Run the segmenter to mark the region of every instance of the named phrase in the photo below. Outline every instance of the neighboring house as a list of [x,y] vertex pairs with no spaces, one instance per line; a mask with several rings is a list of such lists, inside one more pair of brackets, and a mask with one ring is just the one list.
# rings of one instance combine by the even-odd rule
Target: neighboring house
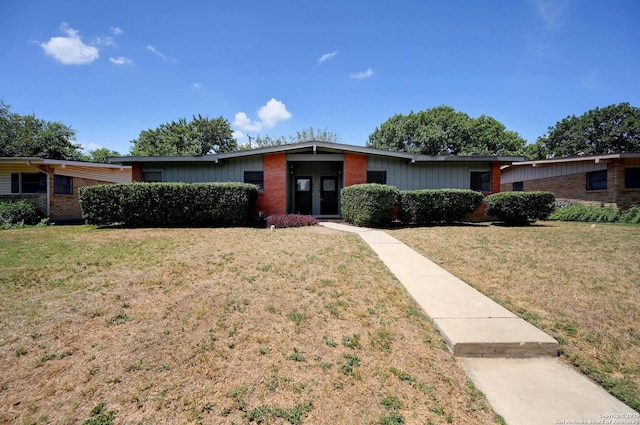
[[260,187],[258,210],[267,215],[291,213],[309,214],[320,217],[340,216],[340,190],[346,186],[367,182],[393,185],[402,190],[450,188],[472,189],[487,193],[500,191],[500,167],[525,158],[519,157],[477,156],[429,156],[400,152],[387,151],[350,145],[313,141],[203,156],[185,157],[108,157],[107,162],[132,165],[133,181],[152,182],[222,182],[231,181],[253,183]]
[[621,208],[627,208],[632,205],[640,205],[640,153],[623,153],[602,155],[518,162],[503,167],[501,179],[501,191],[550,191],[555,193],[557,198],[575,200],[593,203],[610,203],[615,204]]
[[127,166],[110,164],[101,164],[88,162],[45,159],[34,157],[0,157],[0,201],[11,200],[26,200],[35,204],[39,212],[55,222],[76,221],[81,220],[81,213],[78,195],[78,188],[100,184],[132,182],[131,167]]

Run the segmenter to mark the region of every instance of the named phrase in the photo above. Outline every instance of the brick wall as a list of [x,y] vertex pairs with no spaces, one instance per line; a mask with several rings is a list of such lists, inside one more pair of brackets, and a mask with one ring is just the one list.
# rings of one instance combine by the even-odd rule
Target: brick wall
[[501,177],[501,167],[502,163],[497,161],[492,162],[491,177],[491,193],[496,193],[501,191],[501,187],[500,183]]
[[73,177],[72,181],[73,195],[62,195],[54,194],[54,180],[52,174],[49,183],[50,181],[50,217],[52,221],[69,220],[79,220],[82,218],[78,195],[78,191],[81,187],[85,187],[100,184],[110,184],[110,183],[96,180]]
[[257,205],[257,209],[268,215],[275,214],[286,214],[286,204],[287,190],[286,186],[287,180],[286,153],[276,153],[263,156],[264,193],[260,194]]
[[348,153],[344,152],[344,183],[345,187],[350,185],[366,183],[367,181],[367,155]]
[[[581,173],[531,180],[527,180],[523,182],[524,191],[550,191],[555,193],[556,198],[580,200],[595,204],[606,203],[613,203],[624,209],[632,205],[640,205],[640,189],[625,189],[624,175],[626,166],[640,166],[640,160],[633,159],[631,160],[617,160],[607,165],[607,190],[586,190],[586,173]],[[501,191],[512,191],[512,183],[501,184]]]

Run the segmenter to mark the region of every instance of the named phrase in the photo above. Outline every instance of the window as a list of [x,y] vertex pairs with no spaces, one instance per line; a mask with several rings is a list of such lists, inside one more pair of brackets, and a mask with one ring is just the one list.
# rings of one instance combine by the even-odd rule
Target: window
[[67,176],[55,175],[54,178],[54,194],[63,195],[69,195],[73,194],[72,177]]
[[12,173],[11,176],[11,193],[20,193],[20,174],[16,173]]
[[142,181],[145,182],[162,182],[162,171],[143,171],[142,174]]
[[475,191],[482,192],[491,192],[491,171],[481,171],[479,172],[470,172],[470,189]]
[[258,186],[260,193],[264,191],[264,171],[244,171],[244,183],[254,184]]
[[625,188],[629,189],[630,188],[640,188],[640,168],[625,168]]
[[385,171],[367,171],[367,183],[387,184],[387,172]]
[[524,189],[524,185],[522,181],[518,182],[516,182],[512,183],[512,191],[523,191]]
[[586,190],[607,190],[607,170],[603,170],[599,171],[590,172],[586,173]]
[[13,173],[11,176],[11,193],[47,193],[47,175],[42,173]]

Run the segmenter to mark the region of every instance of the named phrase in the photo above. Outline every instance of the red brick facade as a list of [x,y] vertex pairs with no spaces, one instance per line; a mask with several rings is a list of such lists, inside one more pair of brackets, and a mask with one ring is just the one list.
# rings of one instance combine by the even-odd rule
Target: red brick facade
[[497,193],[501,191],[501,186],[500,182],[501,178],[501,168],[502,162],[492,161],[491,180],[491,193]]
[[53,220],[78,220],[82,218],[81,209],[78,196],[78,191],[81,187],[85,187],[100,184],[111,184],[108,182],[98,181],[96,180],[73,177],[72,182],[72,188],[73,194],[69,195],[60,195],[54,193],[54,179],[52,173],[49,180],[50,206],[50,213],[49,217]]
[[[640,205],[640,189],[625,189],[625,168],[631,166],[636,167],[640,166],[640,159],[623,159],[611,161],[607,166],[607,189],[601,190],[587,190],[587,177],[585,172],[523,181],[523,191],[549,191],[555,193],[556,198],[577,200],[592,203],[612,203],[623,209],[635,205]],[[512,183],[501,184],[501,191],[512,191]]]
[[344,153],[344,187],[357,184],[367,183],[367,156],[362,154]]
[[257,209],[267,214],[285,214],[287,202],[287,178],[286,153],[277,153],[275,154],[264,155],[263,160],[263,165],[264,193],[260,194],[257,205]]

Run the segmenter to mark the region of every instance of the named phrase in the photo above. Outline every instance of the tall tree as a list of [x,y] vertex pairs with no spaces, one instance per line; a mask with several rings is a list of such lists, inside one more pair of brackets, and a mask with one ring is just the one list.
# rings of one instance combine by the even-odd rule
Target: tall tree
[[134,155],[145,156],[197,156],[232,151],[237,148],[237,142],[233,137],[230,122],[222,117],[212,119],[198,115],[188,122],[184,118],[168,123],[162,124],[157,128],[142,131],[137,139],[131,140],[133,146],[130,153]]
[[367,146],[387,150],[410,152],[429,155],[519,155],[523,153],[526,141],[515,132],[506,130],[503,124],[491,117],[483,115],[478,118],[472,118],[463,112],[459,112],[448,106],[441,106],[418,112],[411,112],[407,115],[399,114],[395,115],[375,129],[368,139]]
[[79,158],[84,161],[99,163],[105,163],[107,157],[117,157],[122,155],[119,152],[105,148],[95,148],[97,149],[90,150],[85,154],[84,154]]
[[285,144],[301,143],[311,141],[319,141],[331,143],[339,143],[340,139],[339,133],[328,129],[318,129],[311,126],[305,129],[296,131],[296,135],[281,136],[274,138],[269,135],[262,136],[258,134],[253,140],[250,145],[246,144],[241,148],[256,148],[274,146],[279,146]]
[[577,117],[573,115],[567,117],[548,128],[548,133],[540,137],[534,144],[527,146],[527,156],[531,159],[541,159],[551,157],[565,157],[583,155],[591,155],[613,153],[640,152],[640,109],[626,102],[601,108],[596,107]]
[[71,160],[78,158],[81,154],[79,144],[73,143],[76,133],[74,129],[60,122],[52,122],[36,118],[34,114],[24,116],[10,111],[10,107],[0,100],[0,156],[13,157],[36,157]]

